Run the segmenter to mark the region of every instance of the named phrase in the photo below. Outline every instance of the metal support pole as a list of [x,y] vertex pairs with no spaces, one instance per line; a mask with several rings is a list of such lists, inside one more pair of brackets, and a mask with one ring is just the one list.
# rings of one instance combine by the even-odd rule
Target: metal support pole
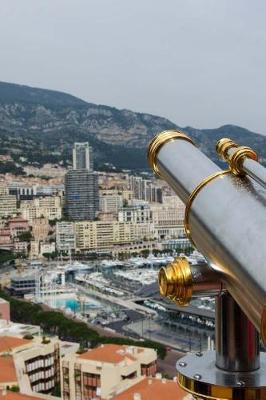
[[260,366],[259,335],[255,328],[229,293],[223,293],[217,297],[216,302],[216,366],[221,369],[228,371],[237,372],[243,371],[247,372],[257,370]]
[[266,399],[266,353],[259,353],[259,336],[255,328],[234,300],[229,293],[223,293],[217,297],[216,306],[216,351],[201,352],[194,354],[188,354],[177,362],[178,382],[181,387],[193,395],[195,399],[240,400],[262,400]]

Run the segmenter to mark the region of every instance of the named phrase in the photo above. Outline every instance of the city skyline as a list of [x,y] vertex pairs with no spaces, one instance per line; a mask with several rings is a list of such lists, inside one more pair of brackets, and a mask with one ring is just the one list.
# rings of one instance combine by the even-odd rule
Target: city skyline
[[[218,3],[208,0],[202,1],[170,2],[166,5],[159,1],[134,2],[125,4],[120,0],[111,2],[104,0],[98,2],[79,0],[75,2],[58,0],[41,3],[30,0],[22,3],[16,0],[2,1],[2,18],[0,30],[4,39],[1,45],[2,59],[0,80],[65,91],[91,102],[164,116],[181,126],[189,125],[198,128],[213,128],[225,124],[239,125],[262,134],[266,134],[266,119],[263,106],[266,100],[263,85],[265,78],[265,59],[262,48],[266,35],[263,17],[266,5],[262,0],[258,1],[255,8],[249,2],[224,0]],[[252,29],[245,28],[252,25]]]

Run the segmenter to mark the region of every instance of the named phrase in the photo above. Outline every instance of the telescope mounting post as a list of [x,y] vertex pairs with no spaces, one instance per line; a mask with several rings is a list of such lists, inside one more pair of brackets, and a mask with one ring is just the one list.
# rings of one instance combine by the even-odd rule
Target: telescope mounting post
[[227,291],[217,296],[216,301],[216,356],[216,366],[221,369],[233,372],[254,371],[260,367],[259,335],[255,328],[232,297]]
[[228,292],[223,292],[216,297],[216,351],[209,351],[192,354],[187,355],[177,362],[178,381],[180,386],[198,400],[262,400],[266,399],[266,353],[259,353],[259,335],[254,326],[243,312],[235,301]]

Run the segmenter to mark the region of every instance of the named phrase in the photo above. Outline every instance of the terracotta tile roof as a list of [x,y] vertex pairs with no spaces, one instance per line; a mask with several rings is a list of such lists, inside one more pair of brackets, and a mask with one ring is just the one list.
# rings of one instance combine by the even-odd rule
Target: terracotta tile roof
[[0,383],[17,382],[17,379],[15,365],[12,356],[0,356]]
[[142,400],[184,400],[188,398],[188,394],[181,389],[176,382],[168,380],[152,378],[146,378],[142,380],[142,381],[128,389],[122,393],[114,397],[113,400],[134,400],[134,394],[139,393]]
[[0,353],[2,353],[24,345],[28,344],[32,341],[16,337],[8,336],[0,336]]
[[[127,359],[132,360],[130,361],[135,361],[134,353],[130,352],[130,346],[110,344],[106,344],[96,348],[88,351],[78,356],[81,359],[90,360],[103,362],[116,364]],[[137,353],[144,350],[137,348]]]
[[35,397],[23,394],[11,392],[12,391],[7,391],[6,394],[3,394],[3,391],[0,391],[0,399],[7,400],[40,400],[40,397]]

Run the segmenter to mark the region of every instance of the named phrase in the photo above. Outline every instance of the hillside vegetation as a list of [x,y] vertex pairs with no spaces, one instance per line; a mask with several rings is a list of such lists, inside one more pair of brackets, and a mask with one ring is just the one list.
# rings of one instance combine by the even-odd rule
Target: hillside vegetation
[[[0,82],[0,154],[11,154],[14,161],[13,168],[19,168],[21,164],[29,164],[42,165],[47,162],[51,162],[65,164],[71,160],[71,149],[74,141],[89,141],[93,147],[96,168],[103,168],[106,163],[111,164],[118,168],[138,170],[147,168],[146,155],[146,150],[149,140],[158,132],[166,129],[177,128],[176,124],[164,118],[148,114],[134,112],[127,110],[119,110],[113,107],[89,103],[65,93],[2,82]],[[260,135],[237,126],[226,125],[216,129],[206,129],[200,130],[189,127],[183,128],[209,157],[216,161],[215,144],[220,137],[229,137],[241,143],[256,148],[264,163],[266,159],[266,136]]]

